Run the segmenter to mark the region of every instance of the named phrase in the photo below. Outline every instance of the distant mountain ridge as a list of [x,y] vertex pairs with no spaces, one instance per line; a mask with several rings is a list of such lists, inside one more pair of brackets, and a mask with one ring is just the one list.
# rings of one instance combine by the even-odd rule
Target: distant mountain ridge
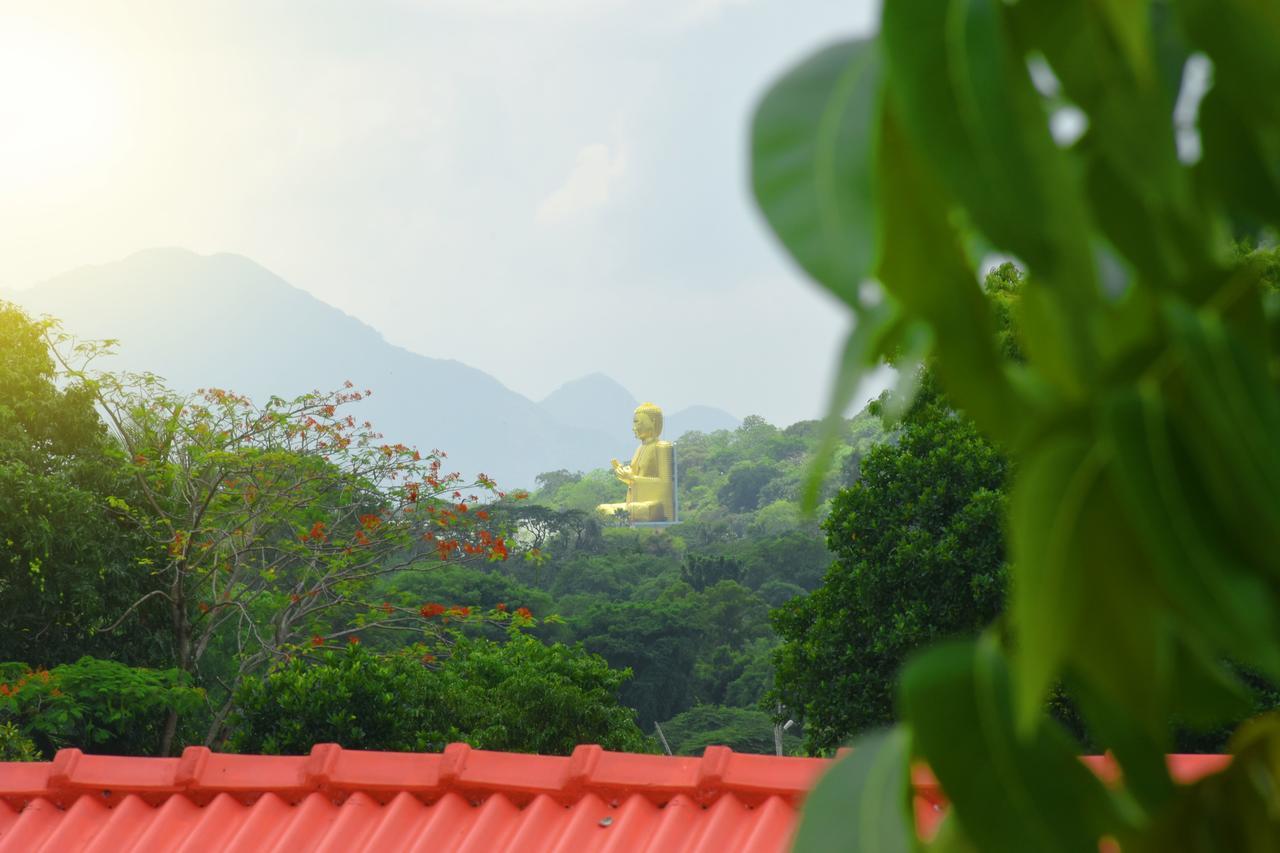
[[[594,373],[565,383],[538,404],[559,422],[600,432],[632,442],[631,421],[633,411],[640,402],[621,384],[601,373]],[[693,406],[676,412],[664,411],[663,439],[675,440],[690,431],[711,432],[722,429],[735,429],[742,421],[722,409],[706,406]]]
[[[505,487],[532,486],[537,473],[559,469],[588,470],[628,451],[633,397],[616,382],[598,373],[566,384],[539,404],[506,387],[491,375],[455,360],[430,358],[390,344],[375,329],[310,295],[245,257],[229,254],[199,255],[183,249],[154,249],[137,253],[119,262],[74,270],[27,290],[5,296],[31,311],[56,316],[67,330],[83,338],[116,338],[121,344],[110,368],[153,371],[182,391],[208,386],[231,388],[260,400],[271,394],[288,397],[316,389],[332,389],[348,379],[375,393],[359,405],[359,412],[390,439],[448,452],[450,467],[470,476],[483,471]],[[668,418],[667,437],[679,436],[684,422],[717,428],[737,426],[738,420],[719,410],[696,407]]]

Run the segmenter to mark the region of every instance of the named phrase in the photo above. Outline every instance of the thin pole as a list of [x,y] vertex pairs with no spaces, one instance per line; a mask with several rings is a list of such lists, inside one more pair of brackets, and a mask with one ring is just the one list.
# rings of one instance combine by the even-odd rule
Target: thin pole
[[669,756],[673,755],[671,748],[659,724],[655,720],[655,729],[666,754]]

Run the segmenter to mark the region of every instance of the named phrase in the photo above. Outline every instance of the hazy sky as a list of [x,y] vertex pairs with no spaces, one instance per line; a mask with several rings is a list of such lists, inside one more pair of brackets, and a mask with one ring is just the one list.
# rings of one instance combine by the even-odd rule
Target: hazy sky
[[154,245],[241,253],[377,328],[392,342],[431,356],[464,360],[537,400],[566,380],[599,370],[672,410],[699,402],[784,423],[820,414],[847,313],[797,274],[769,237],[749,199],[746,157],[747,123],[754,102],[777,72],[825,42],[874,27],[874,0],[388,0],[116,3],[0,0],[0,286],[20,288],[76,266],[113,261]]

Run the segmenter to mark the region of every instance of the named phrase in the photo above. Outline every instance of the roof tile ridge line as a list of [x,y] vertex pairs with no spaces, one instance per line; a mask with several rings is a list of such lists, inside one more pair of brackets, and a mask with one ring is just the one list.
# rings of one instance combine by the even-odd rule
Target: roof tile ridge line
[[184,748],[174,774],[173,784],[180,791],[188,791],[205,787],[202,778],[212,752],[209,747],[201,745],[195,745]]
[[329,785],[339,760],[344,750],[338,743],[318,743],[313,746],[307,759],[298,770],[301,787],[319,789]]
[[717,799],[722,790],[725,775],[734,754],[730,747],[721,745],[712,745],[706,747],[699,763],[696,781],[696,799],[705,805]]
[[445,790],[456,787],[460,781],[469,759],[472,749],[469,744],[458,742],[447,744],[440,756],[437,774],[438,785]]
[[595,780],[595,775],[604,751],[599,744],[578,744],[574,749],[569,759],[560,787],[561,791],[567,795],[581,795]]
[[47,789],[51,791],[64,790],[72,786],[72,777],[84,753],[80,749],[72,747],[59,749],[55,755],[48,774],[46,785]]

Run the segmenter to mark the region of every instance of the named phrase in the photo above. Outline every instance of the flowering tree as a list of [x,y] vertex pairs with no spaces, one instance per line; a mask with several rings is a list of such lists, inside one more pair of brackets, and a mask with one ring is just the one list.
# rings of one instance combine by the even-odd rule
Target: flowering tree
[[[173,392],[156,375],[91,371],[88,366],[103,345],[53,340],[67,371],[92,390],[99,409],[131,461],[137,497],[111,503],[158,546],[159,559],[139,558],[139,570],[151,573],[156,584],[123,613],[108,630],[124,625],[147,600],[162,599],[169,614],[169,642],[173,666],[216,690],[206,742],[217,739],[238,685],[274,659],[282,659],[301,646],[340,643],[372,630],[422,632],[428,624],[426,609],[368,600],[375,580],[382,575],[453,559],[502,560],[508,556],[507,540],[489,529],[480,495],[498,494],[494,482],[481,474],[471,481],[444,468],[445,455],[390,443],[346,410],[372,392],[355,390],[349,381],[342,390],[256,404],[242,395],[206,388],[191,396]],[[166,723],[161,752],[171,750],[178,721],[174,711]]]

